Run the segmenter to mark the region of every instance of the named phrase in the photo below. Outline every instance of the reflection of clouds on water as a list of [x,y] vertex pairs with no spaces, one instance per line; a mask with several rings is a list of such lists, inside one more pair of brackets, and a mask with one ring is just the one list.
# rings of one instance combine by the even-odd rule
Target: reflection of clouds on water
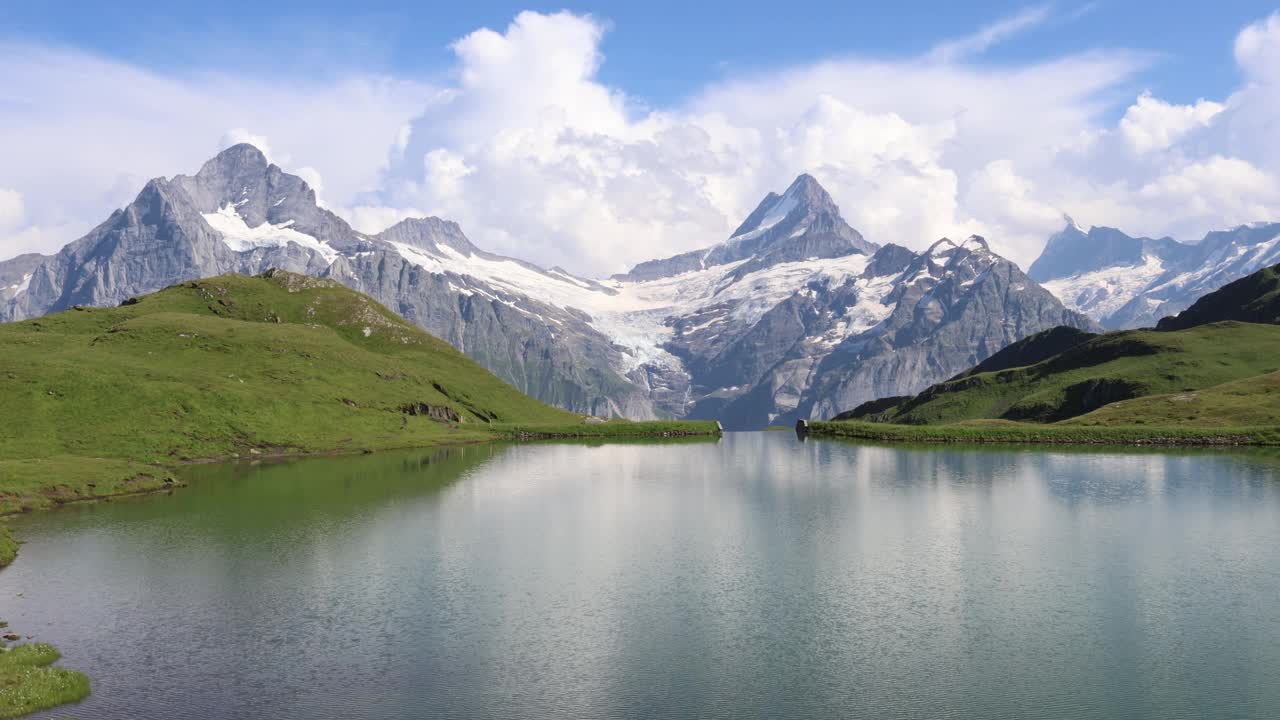
[[[67,662],[95,677],[95,693],[76,714],[106,718],[206,716],[265,717],[779,717],[896,716],[1045,717],[1265,715],[1280,704],[1280,684],[1266,682],[1279,664],[1280,484],[1274,462],[1253,454],[882,446],[797,439],[786,433],[750,433],[715,442],[636,445],[522,444],[206,470],[210,477],[171,497],[22,518],[32,541],[0,585],[4,616],[70,649]],[[152,683],[157,656],[181,658],[160,664],[166,683]]]

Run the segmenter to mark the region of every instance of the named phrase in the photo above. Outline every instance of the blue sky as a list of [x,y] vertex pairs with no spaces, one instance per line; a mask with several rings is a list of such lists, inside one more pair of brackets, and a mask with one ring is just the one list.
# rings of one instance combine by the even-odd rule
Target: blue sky
[[1122,48],[1158,53],[1161,57],[1142,78],[1142,85],[1172,102],[1185,102],[1226,93],[1240,76],[1229,54],[1222,52],[1242,26],[1277,9],[1278,4],[1253,0],[1160,3],[1098,0],[1039,4],[1020,2],[957,3],[917,0],[886,2],[775,1],[697,2],[662,0],[616,3],[569,2],[550,4],[482,0],[460,3],[223,0],[215,3],[133,2],[10,2],[0,7],[0,35],[67,45],[154,67],[212,67],[261,72],[273,68],[296,72],[325,72],[354,66],[427,77],[450,70],[449,43],[480,27],[502,28],[521,10],[586,12],[609,23],[600,79],[654,105],[670,104],[727,73],[805,63],[843,54],[891,58],[920,54],[938,43],[1032,8],[1045,7],[1051,18],[1036,29],[995,46],[983,58],[990,63],[1016,63],[1091,49]]
[[1208,231],[1280,216],[1280,9],[1263,2],[921,2],[646,2],[538,5],[494,0],[448,3],[221,0],[217,2],[0,2],[0,256],[55,251],[131,200],[149,178],[190,172],[231,142],[253,141],[276,163],[312,183],[322,203],[367,233],[408,216],[435,215],[457,221],[480,247],[589,275],[615,273],[636,262],[709,245],[727,237],[766,192],[783,190],[799,172],[812,173],[831,193],[848,221],[873,241],[922,248],[941,238],[983,234],[997,251],[1026,266],[1069,215],[1081,223],[1194,241]]

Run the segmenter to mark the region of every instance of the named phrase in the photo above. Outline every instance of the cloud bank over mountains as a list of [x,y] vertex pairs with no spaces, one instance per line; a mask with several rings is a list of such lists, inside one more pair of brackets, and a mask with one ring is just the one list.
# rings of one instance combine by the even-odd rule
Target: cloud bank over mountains
[[585,274],[605,274],[724,239],[764,193],[807,171],[831,192],[846,219],[872,241],[924,248],[941,236],[986,235],[996,250],[1027,266],[1067,213],[1085,223],[1124,227],[1129,233],[1195,238],[1207,230],[1280,216],[1280,13],[1241,29],[1232,48],[1241,83],[1229,96],[1180,105],[1143,90],[1139,74],[1159,58],[1126,50],[1091,51],[1017,66],[984,62],[982,52],[1011,35],[1066,21],[1036,7],[913,58],[891,60],[846,57],[769,72],[727,77],[673,107],[651,107],[598,79],[608,44],[607,22],[590,16],[524,12],[502,30],[479,29],[453,43],[454,69],[443,78],[404,78],[352,72],[308,79],[197,74],[168,75],[60,48],[0,44],[0,67],[8,79],[0,103],[0,256],[53,251],[128,201],[148,178],[199,165],[218,144],[253,141],[285,168],[307,179],[326,205],[370,233],[407,216],[431,214],[457,220],[480,247]]

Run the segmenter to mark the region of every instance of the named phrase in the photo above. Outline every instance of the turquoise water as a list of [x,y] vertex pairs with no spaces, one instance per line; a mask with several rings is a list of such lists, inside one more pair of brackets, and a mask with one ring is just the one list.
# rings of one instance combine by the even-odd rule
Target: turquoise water
[[785,433],[741,433],[713,442],[669,444],[533,444],[192,468],[189,487],[169,495],[80,506],[19,519],[14,530],[28,541],[14,566],[0,574],[0,618],[65,650],[64,664],[92,675],[93,697],[46,717],[159,719],[198,718],[1280,718],[1280,460],[1269,454],[1096,452],[907,448],[799,440]]

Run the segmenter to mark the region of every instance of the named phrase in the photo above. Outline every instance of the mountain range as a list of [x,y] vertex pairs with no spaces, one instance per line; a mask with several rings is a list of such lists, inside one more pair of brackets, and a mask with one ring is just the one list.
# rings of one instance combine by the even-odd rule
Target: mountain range
[[[1117,291],[1095,289],[1111,272],[1130,277],[1135,258],[1196,256],[1200,247],[1080,230],[1073,225],[1053,238],[1029,274],[993,251],[982,237],[939,241],[923,252],[869,241],[845,222],[830,195],[810,175],[800,175],[782,194],[770,193],[728,238],[702,249],[644,263],[611,278],[591,279],[486,252],[472,244],[457,224],[436,218],[407,219],[377,234],[363,234],[318,204],[308,183],[270,163],[258,149],[242,143],[217,154],[194,175],[152,179],[133,202],[52,256],[25,255],[0,263],[0,321],[29,318],[79,305],[113,305],[178,282],[230,273],[257,274],[271,268],[329,278],[375,298],[401,316],[451,344],[512,385],[537,399],[580,413],[646,419],[665,417],[719,419],[731,430],[826,416],[876,398],[911,394],[973,366],[1017,340],[1062,324],[1091,332],[1118,320]],[[1261,248],[1265,228],[1229,232],[1213,246]],[[1218,272],[1245,274],[1260,250]],[[1144,286],[1125,302],[1149,302],[1156,291]],[[1094,241],[1104,244],[1106,255],[1092,251]]]
[[1274,427],[1280,416],[1280,269],[1279,265],[1265,268],[1203,296],[1177,315],[1163,318],[1154,328],[1111,331],[1100,335],[1061,326],[1015,342],[969,370],[913,396],[877,399],[837,415],[834,420],[911,425],[966,425],[968,432],[980,433],[1009,422],[1094,427],[1143,427],[1162,429],[1182,427]]
[[1197,243],[1186,243],[1167,238],[1132,237],[1114,228],[1094,227],[1086,231],[1068,217],[1066,227],[1049,239],[1042,254],[1030,267],[1027,274],[1055,294],[1069,308],[1089,315],[1111,330],[1154,326],[1160,318],[1179,313],[1205,294],[1267,266],[1280,262],[1280,223],[1257,223],[1209,233]]

